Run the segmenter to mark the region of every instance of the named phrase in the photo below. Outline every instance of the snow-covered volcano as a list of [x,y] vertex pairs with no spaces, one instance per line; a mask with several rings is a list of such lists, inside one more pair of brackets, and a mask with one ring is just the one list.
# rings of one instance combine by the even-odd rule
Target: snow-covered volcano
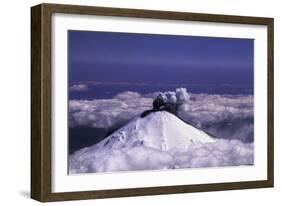
[[180,119],[176,116],[168,112],[164,111],[157,111],[159,112],[154,112],[143,118],[139,117],[136,117],[123,127],[115,132],[95,146],[93,146],[97,149],[115,149],[128,148],[141,145],[163,151],[181,150],[185,152],[189,145],[195,142],[200,142],[204,143],[209,142],[214,142],[214,139],[204,132],[186,123]]
[[[124,126],[110,135],[100,142],[90,147],[79,150],[70,156],[70,173],[95,172],[131,170],[156,169],[162,169],[184,167],[190,167],[190,161],[192,157],[196,156],[192,151],[196,150],[198,156],[198,151],[200,152],[199,156],[205,156],[205,161],[203,166],[216,165],[219,163],[214,162],[214,158],[208,159],[208,157],[212,152],[209,147],[215,147],[218,140],[212,137],[208,134],[188,124],[173,114],[166,111],[156,111],[144,117],[136,117],[130,121]],[[236,144],[236,142],[227,141],[228,145],[222,144],[222,140],[221,143],[220,153],[231,151]]]

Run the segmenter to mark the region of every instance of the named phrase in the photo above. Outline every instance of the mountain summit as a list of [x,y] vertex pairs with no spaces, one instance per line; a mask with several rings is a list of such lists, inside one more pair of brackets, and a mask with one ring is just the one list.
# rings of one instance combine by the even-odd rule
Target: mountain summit
[[215,140],[209,135],[203,131],[196,128],[186,123],[176,116],[166,111],[157,111],[150,114],[142,118],[141,117],[137,117],[128,122],[125,126],[116,131],[99,143],[93,146],[97,149],[115,149],[128,148],[142,145],[148,147],[156,149],[162,151],[186,151],[190,144],[197,142],[205,143],[208,142],[214,142]]

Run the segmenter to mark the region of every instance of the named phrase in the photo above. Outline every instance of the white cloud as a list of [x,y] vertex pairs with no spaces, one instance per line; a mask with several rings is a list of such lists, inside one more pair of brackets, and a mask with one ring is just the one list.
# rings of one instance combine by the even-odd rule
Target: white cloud
[[179,112],[179,116],[190,123],[215,135],[218,137],[229,139],[239,139],[243,141],[249,142],[253,141],[253,95],[219,95],[197,94],[190,94],[190,99],[186,105],[181,107]]
[[[247,142],[253,142],[253,95],[221,95],[199,94],[188,94],[181,89],[174,93],[177,99],[181,101],[182,105],[180,106],[178,114],[181,118],[195,126],[204,130],[218,137],[226,139],[238,139]],[[140,114],[144,111],[152,108],[153,99],[159,94],[159,92],[144,95],[134,92],[125,92],[117,95],[111,99],[79,100],[70,100],[69,105],[69,116],[70,126],[88,126],[102,128],[114,127],[123,124],[135,116]]]
[[88,91],[89,89],[87,85],[85,84],[74,84],[76,85],[72,85],[70,88],[70,91]]
[[142,98],[142,95],[136,92],[126,91],[128,92],[124,92],[119,94],[114,97],[115,99],[122,100],[127,101],[125,100],[137,99]]
[[125,92],[115,96],[114,98],[110,99],[81,100],[70,100],[69,104],[70,122],[70,126],[88,126],[100,128],[106,128],[113,127],[116,125],[121,125],[135,116],[140,114],[144,111],[150,109],[152,104],[153,99],[143,97],[139,94],[134,92]]
[[191,94],[190,101],[187,103],[189,108],[180,110],[183,118],[193,118],[197,120],[202,120],[199,122],[207,122],[220,121],[232,119],[241,118],[253,117],[253,95],[218,95],[196,94]]
[[150,147],[144,146],[127,147],[116,150],[114,149],[95,152],[93,147],[85,148],[77,152],[70,156],[70,173],[80,173],[101,172],[124,171],[140,170],[165,169],[185,168],[208,167],[226,166],[249,165],[254,165],[253,143],[247,144],[248,143],[243,143],[237,140],[218,140],[213,143],[199,143],[201,142],[193,143],[185,152],[179,151],[175,151],[171,152],[167,151],[161,151]]

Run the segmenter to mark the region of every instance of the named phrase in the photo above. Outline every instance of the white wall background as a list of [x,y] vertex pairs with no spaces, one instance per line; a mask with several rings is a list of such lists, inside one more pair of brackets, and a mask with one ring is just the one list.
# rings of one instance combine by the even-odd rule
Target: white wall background
[[[10,0],[1,2],[1,7],[0,56],[1,57],[0,64],[0,95],[0,115],[0,135],[1,141],[0,154],[0,201],[1,205],[40,205],[36,201],[29,199],[30,171],[30,68],[30,7],[42,2],[35,0],[23,1]],[[47,3],[60,3],[135,8],[210,13],[238,15],[266,16],[275,18],[275,130],[275,188],[265,189],[244,190],[173,195],[109,199],[103,200],[72,201],[68,202],[46,203],[52,205],[124,205],[142,205],[149,204],[165,206],[166,205],[226,205],[230,206],[235,205],[280,205],[281,195],[281,151],[280,109],[281,99],[280,93],[281,81],[280,67],[281,51],[280,45],[281,29],[281,18],[280,5],[279,1],[273,0],[188,0],[183,1],[179,0],[121,0],[117,1],[111,0],[106,1],[96,0],[59,0],[55,1],[44,1]]]

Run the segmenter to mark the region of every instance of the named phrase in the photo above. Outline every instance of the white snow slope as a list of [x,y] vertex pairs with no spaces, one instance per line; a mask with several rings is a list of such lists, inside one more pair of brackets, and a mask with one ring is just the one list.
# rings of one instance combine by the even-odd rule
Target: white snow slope
[[236,140],[221,140],[213,138],[206,133],[186,123],[171,113],[164,111],[158,111],[150,114],[143,118],[137,117],[133,119],[123,127],[118,130],[97,144],[80,150],[71,155],[69,161],[69,173],[102,172],[136,170],[163,169],[217,166],[238,165],[253,164],[253,144],[245,144]]

